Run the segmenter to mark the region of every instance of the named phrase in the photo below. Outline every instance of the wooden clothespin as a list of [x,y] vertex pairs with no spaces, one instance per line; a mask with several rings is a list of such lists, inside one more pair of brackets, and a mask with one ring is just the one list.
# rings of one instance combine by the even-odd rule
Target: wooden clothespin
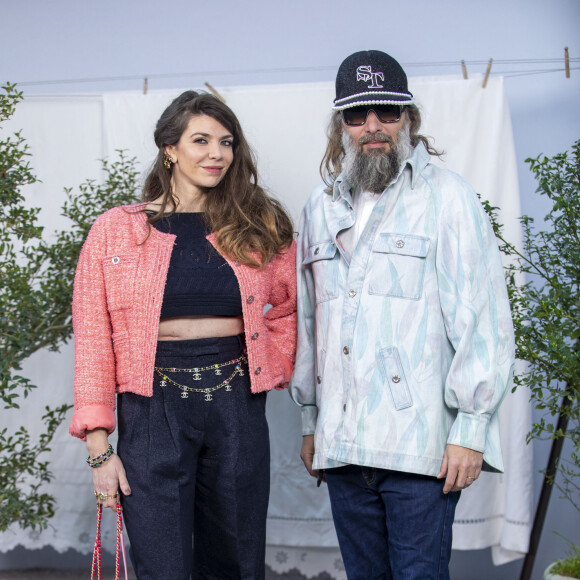
[[215,95],[218,99],[224,103],[226,103],[226,101],[221,95],[212,85],[207,82],[204,82],[205,86],[209,89],[211,93]]
[[465,60],[461,60],[461,65],[463,77],[466,81],[468,79],[468,75],[466,65]]
[[570,67],[569,50],[567,46],[564,49],[565,57],[564,55],[565,61],[565,72],[566,78],[570,78]]
[[493,60],[491,57],[488,63],[484,79],[482,84],[482,88],[486,88],[492,65]]
[[143,90],[143,94],[146,95],[148,90],[148,78],[146,77],[144,77]]

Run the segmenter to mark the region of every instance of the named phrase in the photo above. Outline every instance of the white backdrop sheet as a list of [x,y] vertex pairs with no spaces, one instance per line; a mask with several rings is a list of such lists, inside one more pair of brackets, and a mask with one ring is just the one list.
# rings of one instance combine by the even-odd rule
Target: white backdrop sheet
[[[116,159],[118,149],[124,149],[137,158],[141,172],[147,170],[155,154],[152,136],[157,117],[178,91],[160,91],[145,95],[136,93],[56,97],[31,97],[21,104],[6,130],[22,129],[31,149],[31,164],[42,182],[26,188],[27,202],[42,209],[42,220],[47,232],[66,227],[66,220],[60,216],[65,186],[77,186],[87,178],[102,179],[99,158]],[[434,137],[436,146],[445,150],[446,156],[440,163],[460,173],[486,198],[501,209],[501,217],[510,240],[518,241],[520,205],[511,122],[501,77],[490,79],[486,89],[481,88],[481,79],[410,78],[410,87],[423,111],[423,133]],[[325,132],[334,90],[332,83],[234,87],[218,89],[238,116],[257,155],[260,176],[271,192],[279,197],[296,220],[309,193],[320,180],[317,169],[325,147]],[[300,420],[299,411],[284,392],[273,392],[267,401],[272,445],[272,486],[268,522],[268,565],[280,572],[295,567],[311,576],[325,570],[339,580],[344,577],[325,486],[318,490],[299,460]],[[532,453],[524,441],[531,419],[527,393],[519,391],[506,397],[500,412],[505,474],[485,474],[461,497],[454,527],[454,549],[467,550],[491,547],[496,565],[520,557],[527,551],[532,509]],[[68,436],[66,424],[59,428],[49,457],[55,478],[45,489],[57,498],[57,512],[49,528],[41,533],[12,529],[0,535],[0,551],[8,551],[19,545],[32,550],[50,545],[62,553],[70,548],[90,552],[94,530],[94,497],[83,444]],[[72,400],[73,347],[67,344],[60,353],[39,352],[28,360],[23,371],[40,387],[22,405],[20,412],[0,410],[0,426],[12,429],[24,423],[35,435],[44,406]],[[112,534],[113,523],[105,521],[103,529]],[[114,546],[112,538],[104,538],[105,549]]]

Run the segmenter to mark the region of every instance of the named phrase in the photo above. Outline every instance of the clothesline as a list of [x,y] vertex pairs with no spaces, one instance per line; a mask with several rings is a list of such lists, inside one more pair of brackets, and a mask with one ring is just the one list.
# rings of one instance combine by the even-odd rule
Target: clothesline
[[[273,74],[284,73],[288,74],[310,72],[336,71],[339,64],[304,67],[291,67],[213,70],[176,73],[159,73],[111,76],[19,81],[16,83],[19,87],[104,82],[130,81],[135,80],[173,79],[195,77],[210,78],[220,76],[259,74]],[[565,72],[565,65],[557,68],[527,69],[528,65],[563,65],[564,58],[543,58],[541,59],[503,59],[493,60],[493,74],[500,74],[504,76],[520,76],[559,72]],[[403,68],[456,67],[459,72],[463,63],[468,67],[476,67],[490,64],[488,60],[452,60],[448,61],[402,62]],[[513,70],[503,71],[497,69],[507,65],[518,65],[522,67]],[[569,58],[569,63],[580,63],[580,58]],[[570,70],[578,70],[579,67],[570,67]]]

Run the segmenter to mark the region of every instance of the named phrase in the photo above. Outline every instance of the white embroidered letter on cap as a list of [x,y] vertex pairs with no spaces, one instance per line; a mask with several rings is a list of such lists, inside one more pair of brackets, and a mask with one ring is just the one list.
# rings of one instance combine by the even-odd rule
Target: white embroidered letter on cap
[[372,72],[372,68],[369,64],[368,66],[359,66],[357,69],[357,81],[372,81],[368,88],[382,88],[383,85],[378,84],[378,79],[384,82],[384,76],[382,72]]

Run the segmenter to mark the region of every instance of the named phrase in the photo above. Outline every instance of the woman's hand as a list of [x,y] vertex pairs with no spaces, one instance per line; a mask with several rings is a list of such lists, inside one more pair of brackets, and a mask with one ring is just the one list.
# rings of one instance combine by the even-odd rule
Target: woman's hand
[[[109,507],[115,510],[118,499],[119,488],[124,495],[131,495],[131,490],[125,472],[123,465],[119,457],[114,452],[111,456],[96,467],[91,468],[92,472],[95,494],[102,497],[97,497],[97,501],[105,507]],[[97,429],[87,432],[86,437],[87,448],[90,458],[94,458],[105,453],[109,447],[106,430],[102,429]]]
[[125,495],[131,495],[131,490],[125,472],[123,465],[118,455],[113,454],[109,459],[97,467],[92,468],[93,476],[94,489],[97,494],[102,494],[107,497],[104,501],[97,499],[98,503],[102,503],[103,507],[109,507],[116,510],[119,489]]

